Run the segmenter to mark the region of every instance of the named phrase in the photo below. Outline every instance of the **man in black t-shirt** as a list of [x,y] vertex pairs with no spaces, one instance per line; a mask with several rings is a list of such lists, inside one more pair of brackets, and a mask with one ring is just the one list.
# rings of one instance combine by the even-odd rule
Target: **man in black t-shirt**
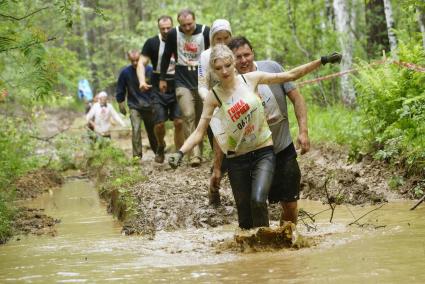
[[[183,125],[185,138],[187,138],[195,129],[201,115],[203,104],[198,92],[198,67],[201,53],[209,47],[209,27],[196,24],[194,12],[188,9],[183,9],[178,14],[177,18],[179,23],[179,27],[171,29],[167,36],[165,47],[160,66],[160,90],[164,92],[167,88],[166,74],[170,64],[170,60],[173,54],[176,59],[175,77],[176,91],[176,97],[183,115],[184,124]],[[193,155],[189,162],[191,166],[199,166],[202,160],[201,144],[195,147],[193,151]]]
[[[154,129],[156,138],[158,142],[158,147],[155,157],[155,161],[162,164],[164,160],[165,144],[164,138],[165,134],[165,122],[169,119],[173,121],[175,130],[174,135],[174,141],[176,149],[180,148],[184,142],[183,125],[182,115],[176,99],[174,78],[175,68],[175,61],[173,56],[171,56],[169,67],[165,75],[165,79],[167,82],[167,89],[160,91],[159,88],[161,58],[164,51],[167,34],[172,28],[173,24],[171,16],[160,16],[158,20],[159,35],[149,38],[145,43],[142,49],[140,59],[138,63],[137,72],[141,90],[145,91],[153,88],[152,92],[153,96],[153,106],[155,114],[155,125]],[[151,60],[153,67],[153,73],[151,79],[151,85],[146,83],[145,74],[145,67]]]

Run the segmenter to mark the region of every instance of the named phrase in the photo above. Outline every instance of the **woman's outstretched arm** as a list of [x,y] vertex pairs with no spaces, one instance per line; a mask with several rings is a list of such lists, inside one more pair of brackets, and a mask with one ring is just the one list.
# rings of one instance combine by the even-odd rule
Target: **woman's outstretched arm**
[[275,84],[282,83],[290,81],[294,81],[313,71],[317,69],[322,65],[329,63],[338,63],[342,60],[342,55],[338,53],[333,53],[333,54],[321,57],[321,58],[294,68],[286,72],[277,73],[259,72],[254,72],[258,74],[253,75],[255,81],[255,77],[258,76],[257,79],[258,84]]
[[210,121],[213,114],[214,109],[218,106],[218,102],[216,100],[210,92],[207,96],[204,102],[203,109],[200,120],[195,130],[185,141],[182,147],[178,151],[177,153],[172,154],[169,158],[169,164],[174,168],[180,165],[180,162],[184,154],[192,150],[195,146],[201,142],[206,131]]

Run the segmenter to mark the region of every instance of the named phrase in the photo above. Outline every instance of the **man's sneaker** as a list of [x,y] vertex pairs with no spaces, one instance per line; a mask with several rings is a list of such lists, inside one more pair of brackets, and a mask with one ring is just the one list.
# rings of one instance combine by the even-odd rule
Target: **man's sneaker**
[[159,163],[163,163],[164,162],[165,154],[164,156],[165,149],[165,145],[161,146],[158,146],[157,151],[157,152],[154,159],[155,161],[155,162]]
[[190,159],[190,166],[193,167],[198,167],[200,166],[202,161],[200,157],[196,156]]
[[211,187],[209,189],[208,195],[209,201],[209,205],[215,206],[216,207],[220,205],[221,204],[220,199],[220,195],[219,190]]

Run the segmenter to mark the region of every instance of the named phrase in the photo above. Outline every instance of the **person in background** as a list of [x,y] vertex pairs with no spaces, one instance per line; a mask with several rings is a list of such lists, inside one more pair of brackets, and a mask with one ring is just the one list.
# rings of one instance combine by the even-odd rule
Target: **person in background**
[[[223,19],[218,19],[213,22],[210,31],[210,39],[211,47],[201,53],[200,64],[198,68],[198,92],[203,102],[212,88],[212,87],[218,83],[218,78],[207,78],[207,76],[214,76],[214,72],[209,72],[209,63],[212,46],[213,47],[218,44],[228,44],[231,39],[232,33],[230,24],[227,20]],[[208,192],[209,202],[210,205],[218,206],[220,203],[220,198],[219,189],[213,181],[215,181],[211,178]],[[211,148],[213,149],[215,143],[213,134],[210,125],[207,130],[207,133]],[[225,159],[222,163],[222,171],[226,170],[225,169]],[[213,121],[209,123],[215,123]]]
[[78,83],[78,90],[77,95],[80,100],[84,101],[85,105],[85,111],[87,114],[90,108],[93,103],[93,93],[89,83],[87,79],[80,79]]
[[86,115],[87,122],[91,127],[96,134],[96,137],[111,138],[110,127],[111,129],[111,122],[116,122],[125,128],[125,123],[110,103],[107,102],[107,93],[103,91],[97,95],[98,102],[94,103],[90,110]]
[[[157,35],[148,39],[143,46],[137,69],[137,73],[140,84],[140,88],[142,92],[149,91],[152,87],[153,102],[153,106],[155,114],[155,122],[154,130],[158,145],[155,157],[155,161],[163,164],[166,144],[164,139],[165,135],[165,122],[169,119],[173,121],[174,127],[174,142],[176,149],[179,149],[183,143],[184,139],[183,124],[182,115],[176,98],[174,77],[175,69],[175,59],[172,55],[166,77],[167,85],[167,89],[164,93],[159,90],[160,69],[160,61],[163,54],[168,32],[173,28],[173,22],[171,17],[165,15],[160,17],[157,22],[160,33]],[[145,65],[146,67],[150,60],[152,63],[153,71],[151,80],[151,84],[146,83]]]
[[[179,26],[170,30],[167,36],[165,47],[160,66],[160,91],[164,93],[167,89],[167,83],[166,79],[169,66],[172,55],[176,57],[175,79],[177,100],[183,116],[183,124],[185,139],[194,131],[199,120],[202,110],[202,101],[198,92],[198,68],[200,56],[202,52],[209,47],[209,27],[202,25],[196,23],[195,13],[188,9],[183,9],[178,13],[177,18]],[[189,164],[193,167],[201,166],[202,158],[202,140],[198,146],[194,147],[193,153],[188,154]]]
[[[130,117],[132,129],[132,147],[133,157],[137,157],[141,160],[143,155],[141,125],[143,121],[151,148],[155,154],[157,151],[157,142],[154,131],[154,111],[152,105],[152,96],[150,91],[146,91],[142,92],[139,87],[140,86],[137,74],[137,67],[140,56],[140,52],[136,50],[132,50],[127,53],[127,57],[131,64],[124,68],[119,75],[116,92],[116,99],[119,105],[119,109],[122,114],[126,116],[127,112],[125,105],[126,100],[130,113]],[[145,69],[146,78],[150,79],[152,68],[149,64]]]

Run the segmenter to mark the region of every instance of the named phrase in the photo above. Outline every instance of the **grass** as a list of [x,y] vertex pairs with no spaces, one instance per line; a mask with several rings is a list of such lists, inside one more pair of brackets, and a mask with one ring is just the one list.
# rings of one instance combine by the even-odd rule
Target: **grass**
[[[323,107],[311,104],[312,105],[308,105],[308,122],[309,136],[312,143],[325,142],[331,142],[343,145],[349,145],[355,143],[361,135],[360,118],[359,114],[354,110],[348,109],[342,105],[338,105]],[[294,140],[295,140],[298,133],[298,127],[296,118],[293,111],[289,111],[289,117],[292,135]]]

